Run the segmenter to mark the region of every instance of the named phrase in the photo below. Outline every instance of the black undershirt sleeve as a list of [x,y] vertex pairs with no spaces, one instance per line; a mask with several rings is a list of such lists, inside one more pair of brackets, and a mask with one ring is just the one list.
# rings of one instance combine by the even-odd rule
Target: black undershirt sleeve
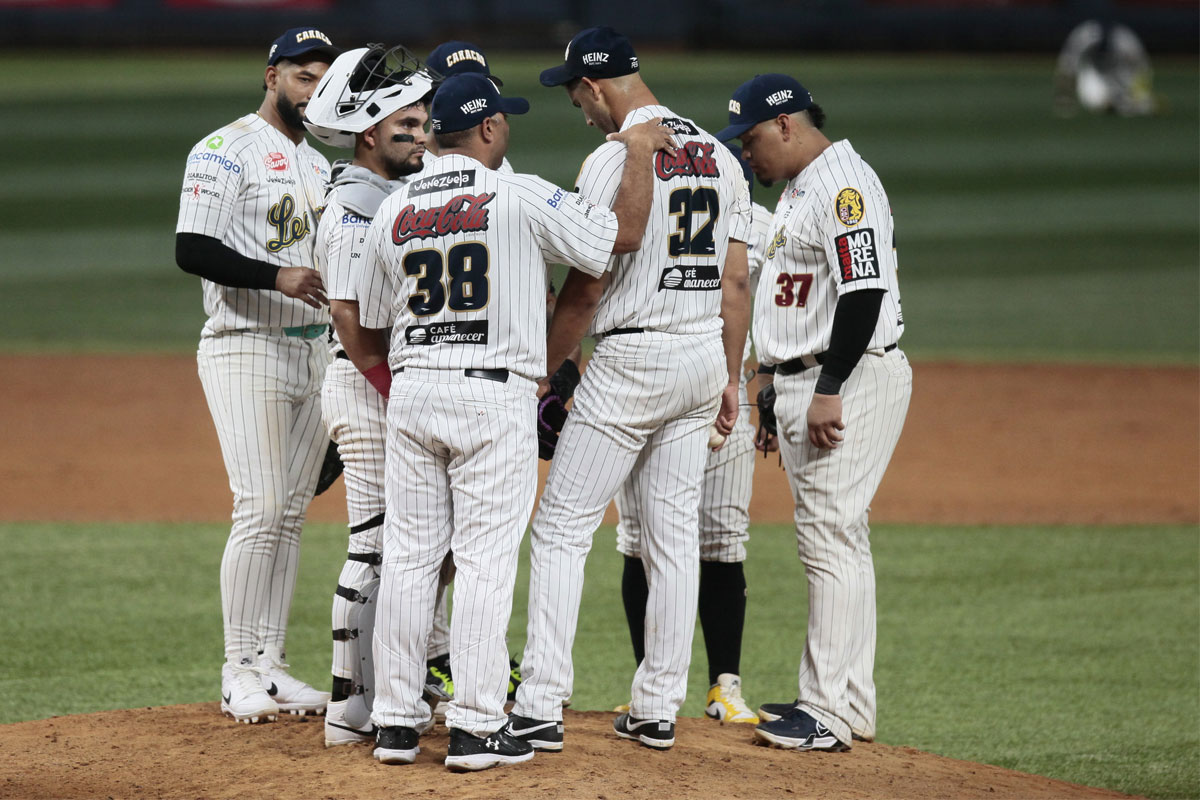
[[831,395],[838,394],[843,383],[847,379],[867,348],[877,323],[885,290],[881,289],[864,289],[842,295],[837,301],[833,320],[830,345],[824,356],[821,372],[814,393]]
[[184,271],[228,287],[274,290],[276,285],[276,277],[280,267],[241,255],[215,238],[199,234],[181,232],[176,234],[176,264]]

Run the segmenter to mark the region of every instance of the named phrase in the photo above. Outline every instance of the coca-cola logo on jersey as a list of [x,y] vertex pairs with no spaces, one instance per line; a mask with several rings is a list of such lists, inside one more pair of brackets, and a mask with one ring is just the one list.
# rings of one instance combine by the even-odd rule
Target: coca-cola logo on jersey
[[398,246],[410,240],[442,236],[458,233],[488,230],[488,204],[495,196],[494,192],[476,195],[470,194],[457,195],[443,205],[426,209],[418,209],[412,204],[405,206],[396,217],[393,225],[392,240]]
[[671,155],[664,151],[657,151],[655,158],[655,170],[659,179],[668,180],[674,177],[687,176],[720,177],[720,173],[713,155],[715,145],[710,143],[688,142],[683,147],[677,149],[675,155]]
[[264,165],[269,169],[275,171],[282,171],[288,169],[288,159],[283,153],[277,152],[269,152],[264,159]]

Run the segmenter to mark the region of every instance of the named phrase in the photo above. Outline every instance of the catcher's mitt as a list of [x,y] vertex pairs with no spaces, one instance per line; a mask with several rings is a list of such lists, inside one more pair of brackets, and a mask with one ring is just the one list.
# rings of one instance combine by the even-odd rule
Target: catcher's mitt
[[327,490],[343,472],[343,465],[335,442],[331,440],[327,449],[314,496],[318,496]]
[[555,451],[559,435],[565,423],[568,413],[565,405],[571,398],[581,378],[578,366],[568,358],[549,380],[550,390],[539,400],[538,413],[538,434],[539,458],[543,460],[551,460]]

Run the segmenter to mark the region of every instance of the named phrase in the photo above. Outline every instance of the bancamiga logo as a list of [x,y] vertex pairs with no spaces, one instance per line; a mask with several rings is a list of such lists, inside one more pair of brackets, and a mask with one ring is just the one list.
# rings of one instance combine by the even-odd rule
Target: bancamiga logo
[[769,105],[776,106],[792,99],[793,95],[793,90],[781,90],[766,96],[766,101]]
[[609,53],[599,52],[586,53],[582,58],[583,63],[589,66],[597,66],[606,63],[609,59]]
[[486,98],[480,98],[469,101],[459,107],[463,114],[468,115],[485,110],[488,106],[488,102]]

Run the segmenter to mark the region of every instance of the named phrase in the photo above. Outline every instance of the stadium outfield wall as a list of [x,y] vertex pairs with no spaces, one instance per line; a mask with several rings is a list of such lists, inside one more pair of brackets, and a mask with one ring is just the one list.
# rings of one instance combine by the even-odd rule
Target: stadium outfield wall
[[261,46],[284,28],[313,23],[339,41],[398,40],[416,47],[450,38],[466,38],[489,48],[557,49],[583,26],[612,23],[640,43],[692,49],[774,49],[884,51],[927,50],[958,52],[1045,52],[1058,50],[1069,31],[1080,21],[1093,18],[1124,23],[1136,31],[1152,54],[1200,52],[1200,6],[1192,0],[795,0],[608,0],[469,0],[457,3],[402,3],[391,0],[0,0],[0,42],[9,47],[84,46],[88,47]]

